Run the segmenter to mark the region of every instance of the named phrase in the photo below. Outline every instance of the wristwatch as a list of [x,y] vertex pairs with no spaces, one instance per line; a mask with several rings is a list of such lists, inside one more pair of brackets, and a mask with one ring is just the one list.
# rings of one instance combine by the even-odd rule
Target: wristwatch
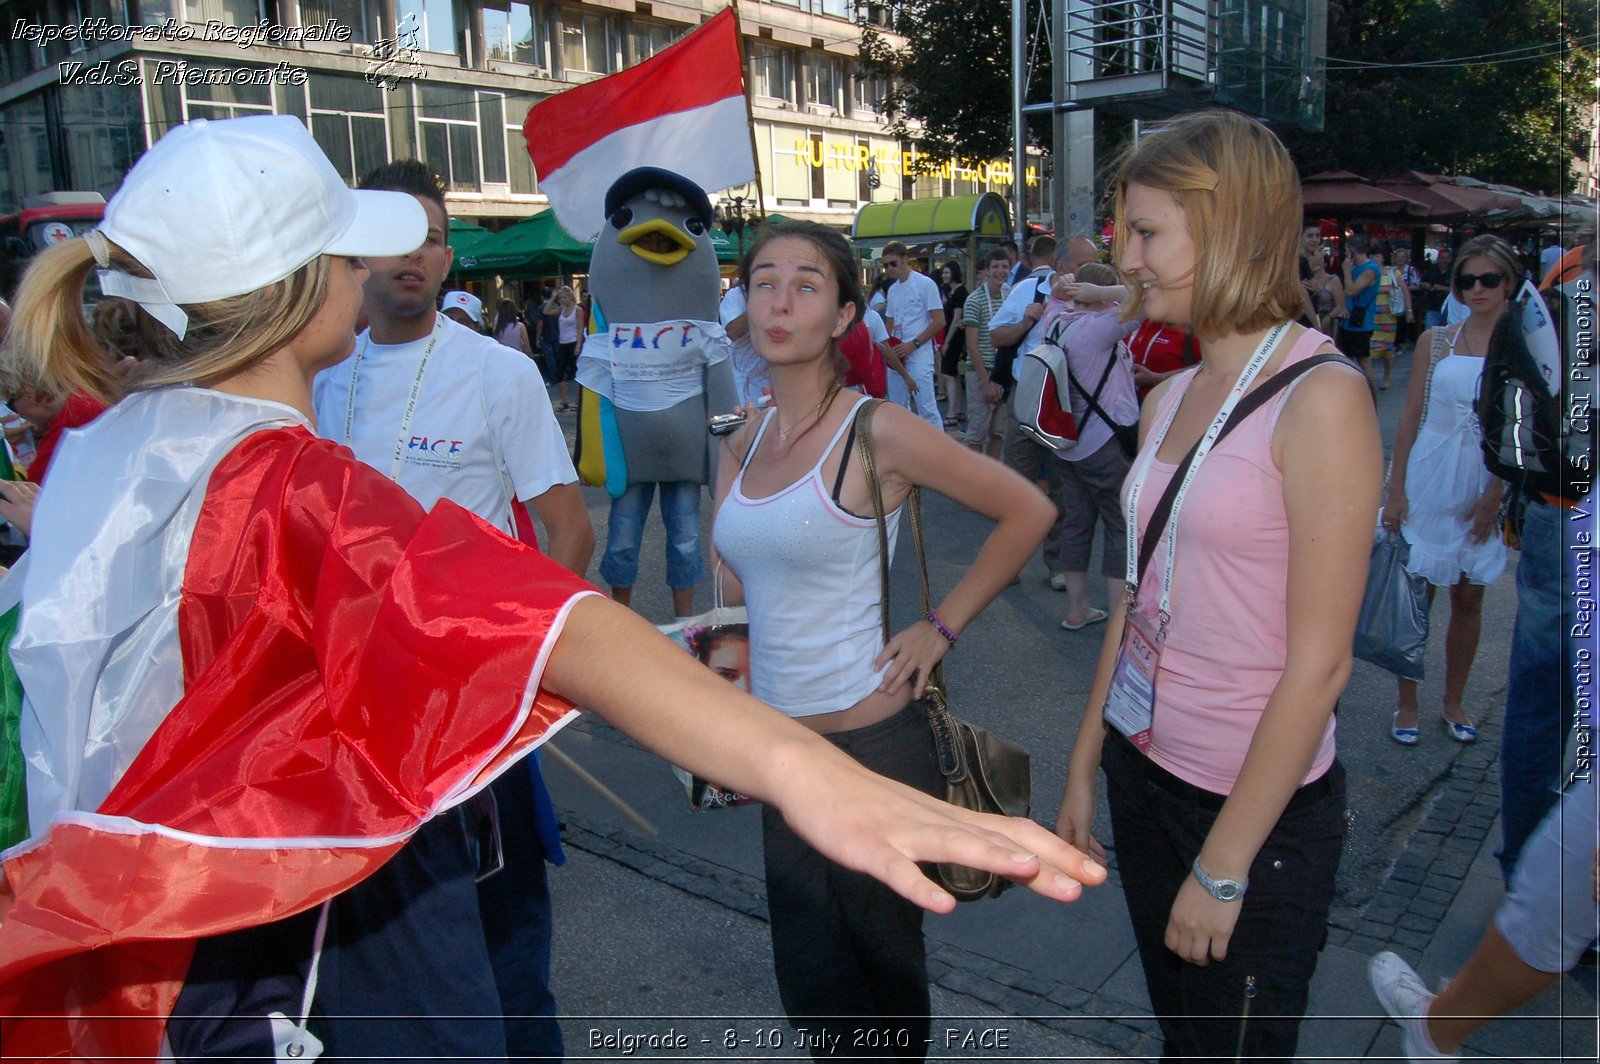
[[1221,878],[1213,878],[1202,869],[1198,856],[1192,866],[1192,872],[1195,878],[1210,895],[1219,901],[1232,902],[1241,900],[1248,887],[1248,880],[1236,880]]

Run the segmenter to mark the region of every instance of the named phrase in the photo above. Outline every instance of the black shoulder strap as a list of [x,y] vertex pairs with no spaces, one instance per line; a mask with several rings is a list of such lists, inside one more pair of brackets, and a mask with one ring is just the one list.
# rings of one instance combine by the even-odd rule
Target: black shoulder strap
[[1106,425],[1114,430],[1121,426],[1110,418],[1098,401],[1116,363],[1117,355],[1113,352],[1108,359],[1105,368],[1092,394],[1086,392],[1072,371],[1070,352],[1064,351],[1064,358],[1068,373],[1069,387],[1085,398],[1090,413],[1100,418]]
[[856,438],[858,422],[857,418],[852,418],[851,425],[842,447],[839,469],[831,493],[831,497],[836,506],[842,506],[840,499],[843,481],[847,472],[850,455]]
[[[1349,362],[1340,355],[1324,354],[1311,357],[1279,371],[1270,379],[1239,402],[1223,426],[1217,438],[1218,442],[1281,390],[1310,370],[1329,362]],[[1169,520],[1177,491],[1192,464],[1200,443],[1198,439],[1179,464],[1158,503],[1141,540],[1139,557],[1136,575],[1141,584],[1157,543]]]

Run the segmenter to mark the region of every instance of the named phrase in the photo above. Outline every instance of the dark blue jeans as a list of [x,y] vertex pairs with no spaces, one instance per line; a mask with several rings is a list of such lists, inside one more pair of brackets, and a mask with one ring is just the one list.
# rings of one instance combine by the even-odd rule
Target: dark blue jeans
[[1196,787],[1163,770],[1114,731],[1105,737],[1103,757],[1119,872],[1152,1004],[1164,1037],[1163,1061],[1208,1058],[1286,1060],[1293,1057],[1319,952],[1326,941],[1326,928],[1345,831],[1345,778],[1337,761],[1322,777],[1298,789],[1249,869],[1249,885],[1225,960],[1201,967],[1182,960],[1165,946],[1164,937],[1171,910],[1225,798]]
[[1562,575],[1566,540],[1563,528],[1574,513],[1544,502],[1529,502],[1522,535],[1523,547],[1517,574],[1518,605],[1509,666],[1505,719],[1500,754],[1503,841],[1497,856],[1508,885],[1521,849],[1557,798],[1562,779],[1565,742],[1573,724],[1573,612],[1571,596],[1564,593]]

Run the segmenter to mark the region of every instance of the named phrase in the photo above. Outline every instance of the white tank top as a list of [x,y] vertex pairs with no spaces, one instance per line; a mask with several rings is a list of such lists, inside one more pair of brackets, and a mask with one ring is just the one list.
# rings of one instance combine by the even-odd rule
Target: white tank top
[[[815,467],[791,485],[763,498],[751,499],[742,492],[744,469],[740,470],[716,518],[712,534],[716,548],[742,582],[749,619],[752,693],[789,716],[798,717],[845,710],[871,694],[884,674],[871,664],[883,647],[876,521],[848,513],[834,503],[821,469],[853,423],[860,398],[829,443]],[[897,537],[900,509],[886,518],[891,564]],[[768,410],[748,454],[754,455],[775,412]]]
[[577,313],[578,309],[575,305],[567,311],[561,313],[558,318],[558,343],[567,344],[576,343],[579,339],[578,322]]

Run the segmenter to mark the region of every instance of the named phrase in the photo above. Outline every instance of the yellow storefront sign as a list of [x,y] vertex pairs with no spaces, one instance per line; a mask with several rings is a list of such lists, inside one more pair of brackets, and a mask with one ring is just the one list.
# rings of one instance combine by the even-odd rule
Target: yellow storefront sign
[[[870,169],[875,164],[879,173],[896,176],[933,176],[975,181],[983,184],[1009,186],[1013,183],[1013,165],[1008,161],[981,162],[971,167],[948,159],[933,170],[918,171],[919,156],[915,149],[898,151],[884,148],[874,149],[868,145],[803,138],[795,140],[794,157],[797,165],[810,168],[854,171]],[[1026,170],[1026,181],[1029,186],[1037,186],[1038,180],[1036,169],[1030,166]]]

